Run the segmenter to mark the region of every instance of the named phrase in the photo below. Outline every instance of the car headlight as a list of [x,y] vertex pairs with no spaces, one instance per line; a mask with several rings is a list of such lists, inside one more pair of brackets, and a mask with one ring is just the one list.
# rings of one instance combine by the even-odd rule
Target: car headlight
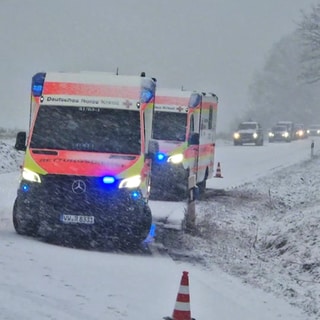
[[22,175],[22,179],[32,182],[41,183],[41,179],[39,174],[28,169],[24,168],[23,167]]
[[234,133],[233,137],[234,135],[234,139],[239,139],[240,138],[240,134],[237,132],[235,133]]
[[284,135],[282,136],[286,138],[289,137],[289,133],[287,132],[285,132],[281,135]]
[[268,136],[269,134],[269,137],[274,137],[274,133],[273,132],[269,132]]
[[177,154],[170,156],[167,161],[174,164],[177,164],[182,162],[184,158],[183,154]]
[[140,175],[136,175],[129,178],[124,179],[120,182],[119,187],[120,188],[126,188],[130,189],[139,187],[141,183],[141,177]]
[[258,134],[256,133],[257,132],[253,133],[253,138],[256,139],[258,138]]

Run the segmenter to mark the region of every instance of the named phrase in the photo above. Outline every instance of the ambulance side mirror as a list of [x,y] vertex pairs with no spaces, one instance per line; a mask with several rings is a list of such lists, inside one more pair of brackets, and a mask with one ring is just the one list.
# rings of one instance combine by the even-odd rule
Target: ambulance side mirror
[[159,151],[159,145],[158,141],[154,140],[149,140],[148,147],[148,151],[146,155],[146,158],[151,159],[153,159],[155,156]]
[[199,145],[200,141],[200,138],[199,133],[194,132],[190,134],[188,141],[188,145]]
[[25,151],[26,149],[26,132],[18,132],[16,138],[16,140],[14,148],[19,151]]

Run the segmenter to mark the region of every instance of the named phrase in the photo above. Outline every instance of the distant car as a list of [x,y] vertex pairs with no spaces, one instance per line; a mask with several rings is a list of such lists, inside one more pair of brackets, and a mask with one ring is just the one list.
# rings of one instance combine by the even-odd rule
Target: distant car
[[291,121],[279,121],[275,124],[277,125],[284,126],[286,126],[288,134],[289,134],[290,141],[296,139],[294,125],[295,124]]
[[250,121],[246,121],[248,122],[242,122],[240,123],[236,132],[234,132],[233,137],[234,144],[235,146],[239,145],[248,144],[254,144],[257,146],[262,146],[264,142],[264,135],[263,130],[261,126],[258,122]]
[[307,131],[304,126],[303,124],[296,124],[294,125],[295,135],[295,139],[304,139],[308,137],[307,132]]
[[320,136],[320,124],[314,124],[310,125],[307,129],[307,135],[310,136]]
[[268,139],[269,143],[276,142],[276,141],[281,142],[291,142],[291,136],[286,125],[275,125],[268,133]]

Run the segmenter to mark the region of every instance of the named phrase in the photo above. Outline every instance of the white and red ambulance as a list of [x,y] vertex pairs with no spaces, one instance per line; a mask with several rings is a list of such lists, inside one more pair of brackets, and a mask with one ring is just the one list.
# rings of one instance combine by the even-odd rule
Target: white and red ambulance
[[159,143],[159,151],[156,156],[156,160],[152,167],[151,193],[152,199],[166,199],[183,198],[187,196],[188,184],[188,177],[193,174],[196,178],[196,183],[199,188],[199,192],[203,193],[206,187],[206,180],[213,177],[216,134],[216,130],[218,99],[215,94],[202,92],[173,89],[157,88],[155,104],[155,112],[153,122],[153,138]]
[[29,132],[18,132],[15,149],[25,151],[25,155],[20,182],[13,210],[13,223],[17,233],[48,238],[55,237],[62,237],[63,232],[77,236],[84,235],[96,240],[116,239],[122,243],[135,246],[144,240],[150,229],[152,218],[148,203],[150,183],[151,159],[156,148],[151,139],[156,84],[155,79],[142,76],[115,75],[108,73],[68,73],[59,72],[55,73],[38,73],[32,78]]

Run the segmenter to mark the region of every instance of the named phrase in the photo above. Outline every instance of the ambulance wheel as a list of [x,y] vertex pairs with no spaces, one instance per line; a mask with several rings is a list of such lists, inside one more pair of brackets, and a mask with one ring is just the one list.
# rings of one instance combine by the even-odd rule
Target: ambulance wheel
[[206,171],[203,181],[202,181],[197,184],[199,197],[200,199],[204,197],[206,189],[206,183],[208,175],[208,169],[207,167]]
[[198,190],[199,198],[201,198],[205,195],[206,187],[206,179],[203,180],[203,181],[197,184],[198,188]]
[[37,234],[38,228],[38,224],[33,220],[23,218],[28,215],[28,212],[22,212],[20,208],[19,207],[17,199],[16,199],[14,203],[13,210],[13,225],[15,230],[17,234],[31,236],[36,236]]
[[120,234],[119,241],[119,245],[120,249],[127,251],[136,251],[143,247],[143,243],[146,239],[150,231],[152,223],[152,213],[150,208],[147,203],[144,208],[144,219],[141,220],[139,225],[137,225],[134,227],[122,230],[122,234]]

